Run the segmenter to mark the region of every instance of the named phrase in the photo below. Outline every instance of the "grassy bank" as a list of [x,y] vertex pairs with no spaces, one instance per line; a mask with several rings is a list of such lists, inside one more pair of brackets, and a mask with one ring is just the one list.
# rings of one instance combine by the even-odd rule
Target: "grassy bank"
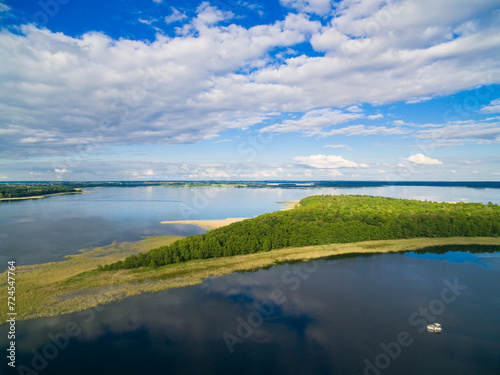
[[[500,245],[500,238],[478,237],[422,238],[413,239],[369,241],[354,243],[293,247],[279,250],[227,257],[188,261],[184,263],[166,265],[155,269],[151,268],[102,272],[96,270],[97,266],[111,263],[131,255],[171,243],[180,237],[169,236],[167,237],[151,237],[138,242],[115,244],[82,252],[63,261],[31,266],[22,266],[18,264],[16,270],[16,305],[17,319],[21,320],[53,316],[83,310],[145,292],[152,292],[201,283],[203,279],[235,272],[258,269],[289,261],[298,261],[314,259],[343,254],[400,252],[414,250],[430,246],[469,244]],[[3,272],[0,276],[1,299],[7,301],[7,274]],[[7,315],[7,303],[0,304],[1,323],[5,323]]]

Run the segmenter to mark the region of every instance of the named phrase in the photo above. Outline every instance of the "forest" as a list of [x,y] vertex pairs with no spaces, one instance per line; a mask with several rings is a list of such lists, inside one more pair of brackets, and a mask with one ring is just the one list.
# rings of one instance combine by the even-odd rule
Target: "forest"
[[369,196],[341,195],[334,196],[318,195],[305,198],[292,210],[272,212],[210,231],[204,234],[192,236],[179,240],[169,245],[138,254],[112,264],[100,267],[101,270],[127,269],[143,267],[155,267],[192,260],[238,255],[291,247],[337,243],[346,243],[375,240],[415,238],[421,237],[490,236],[498,237],[500,233],[500,206],[490,203],[486,205],[479,203],[443,203]]
[[78,192],[75,188],[69,186],[61,185],[39,184],[0,184],[0,198],[20,198],[46,195],[59,193],[63,193]]

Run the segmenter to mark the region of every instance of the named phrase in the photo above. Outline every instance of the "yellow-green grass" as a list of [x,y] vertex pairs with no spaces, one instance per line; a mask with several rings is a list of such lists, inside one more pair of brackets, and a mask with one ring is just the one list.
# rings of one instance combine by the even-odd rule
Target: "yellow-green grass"
[[[20,266],[16,268],[16,310],[18,320],[54,316],[86,309],[146,292],[151,292],[197,284],[207,278],[231,273],[258,269],[289,261],[302,261],[338,255],[361,253],[380,253],[410,251],[430,246],[474,244],[491,245],[500,245],[500,238],[486,237],[421,238],[397,240],[370,241],[347,244],[335,244],[283,249],[229,257],[190,261],[185,263],[168,265],[157,269],[138,269],[101,272],[96,270],[96,266],[114,262],[133,254],[170,243],[180,237],[151,237],[139,242],[115,244],[82,252],[82,254],[74,255],[63,261],[31,266]],[[7,272],[0,275],[1,298],[5,302],[0,305],[1,324],[7,320]]]

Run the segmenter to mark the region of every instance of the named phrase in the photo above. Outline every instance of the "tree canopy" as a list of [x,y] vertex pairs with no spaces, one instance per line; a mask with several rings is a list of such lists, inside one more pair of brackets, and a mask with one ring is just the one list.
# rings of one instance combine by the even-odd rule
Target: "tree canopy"
[[290,247],[376,240],[426,237],[483,236],[500,236],[500,206],[490,203],[486,205],[479,203],[443,203],[369,196],[342,195],[332,196],[318,195],[307,197],[300,201],[300,205],[292,210],[272,212],[210,231],[204,234],[192,236],[179,240],[169,245],[152,250],[103,267],[104,270],[145,267],[156,267],[190,260],[239,255]]

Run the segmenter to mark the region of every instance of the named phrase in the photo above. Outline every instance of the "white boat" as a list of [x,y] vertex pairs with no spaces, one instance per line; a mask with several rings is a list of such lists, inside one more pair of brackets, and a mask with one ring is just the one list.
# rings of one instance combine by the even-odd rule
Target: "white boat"
[[432,323],[434,324],[427,325],[427,329],[429,332],[440,333],[442,330],[442,328],[440,324],[438,323]]

